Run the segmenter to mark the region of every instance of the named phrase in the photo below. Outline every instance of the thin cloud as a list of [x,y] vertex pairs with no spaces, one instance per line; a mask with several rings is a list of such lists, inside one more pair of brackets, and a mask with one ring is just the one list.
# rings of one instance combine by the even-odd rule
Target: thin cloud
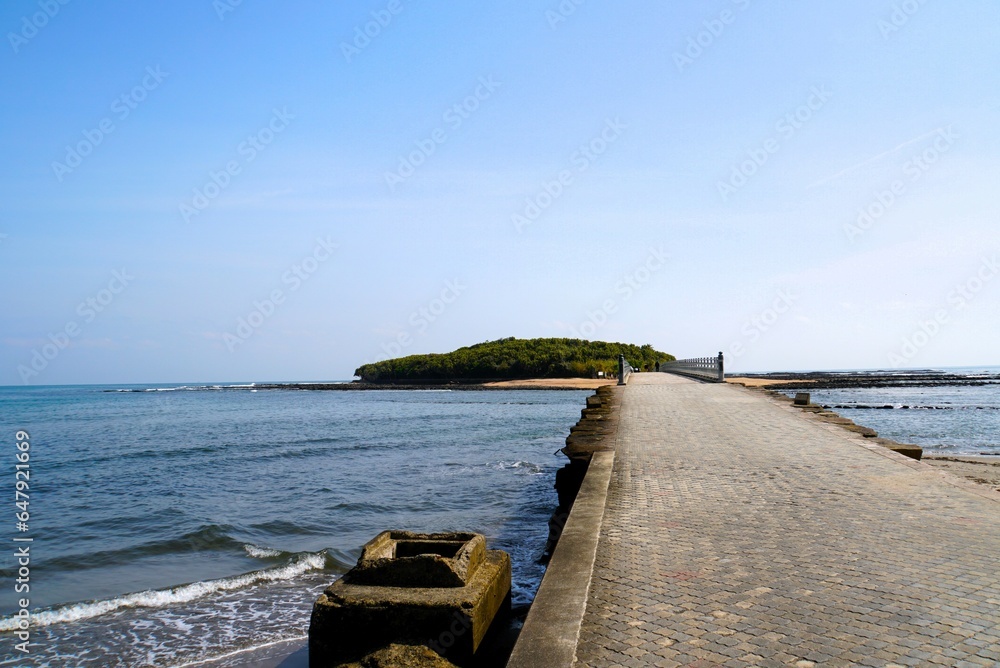
[[842,170],[831,176],[811,184],[810,188],[825,184],[882,159],[901,150],[906,147],[924,140],[940,132],[943,128],[937,128],[905,142],[904,142],[891,149],[882,152],[862,162]]

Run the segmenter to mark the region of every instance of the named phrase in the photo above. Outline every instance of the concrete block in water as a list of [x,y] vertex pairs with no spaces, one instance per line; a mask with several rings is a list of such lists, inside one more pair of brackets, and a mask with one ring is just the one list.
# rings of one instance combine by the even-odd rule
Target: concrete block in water
[[878,438],[874,440],[879,444],[898,453],[919,461],[922,457],[922,448],[918,445],[899,443],[888,439]]
[[919,461],[922,457],[922,448],[916,445],[904,444],[897,444],[890,447],[890,449],[898,453]]
[[353,581],[357,584],[402,587],[463,587],[482,563],[486,553],[486,542],[483,535],[471,533],[454,533],[420,534],[404,531],[385,531],[366,544],[355,569],[351,571]]
[[[408,532],[384,532],[367,544],[357,567],[327,588],[314,604],[309,633],[310,665],[315,668],[356,660],[368,653],[391,644],[425,645],[454,663],[467,664],[478,649],[496,616],[506,616],[510,606],[511,566],[509,556],[502,551],[485,549],[485,538],[478,534],[412,534]],[[460,574],[463,580],[456,585],[453,577]],[[403,585],[402,582],[417,582],[424,586]],[[374,584],[382,578],[393,584]],[[444,570],[438,560],[449,562]],[[421,572],[420,564],[428,566],[426,572]],[[440,581],[440,586],[426,584]]]
[[795,394],[794,400],[794,404],[798,406],[805,406],[810,404],[811,397],[809,393],[800,392]]

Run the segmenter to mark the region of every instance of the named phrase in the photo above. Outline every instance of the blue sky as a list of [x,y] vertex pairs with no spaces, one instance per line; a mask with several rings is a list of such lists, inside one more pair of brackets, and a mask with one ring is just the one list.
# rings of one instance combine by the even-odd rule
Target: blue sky
[[472,4],[398,0],[344,3],[187,0],[159,5],[48,0],[16,1],[0,8],[0,76],[6,100],[0,110],[0,384],[304,380],[347,379],[358,364],[392,355],[436,352],[499,337],[567,336],[646,343],[684,358],[725,351],[732,371],[1000,364],[995,345],[1000,316],[996,181],[1000,153],[999,6],[985,0],[960,3],[865,0],[787,5],[747,0],[601,3],[583,0]]

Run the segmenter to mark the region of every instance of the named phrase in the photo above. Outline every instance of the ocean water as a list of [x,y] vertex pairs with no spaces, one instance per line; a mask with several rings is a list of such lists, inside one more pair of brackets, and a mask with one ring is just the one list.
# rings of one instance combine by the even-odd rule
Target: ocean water
[[[826,406],[859,424],[875,429],[880,436],[900,442],[920,445],[928,455],[1000,455],[1000,384],[922,387],[849,388],[811,391],[811,402]],[[1000,373],[1000,367],[946,368],[947,373],[958,374],[973,378]]]
[[[545,544],[548,518],[555,506],[554,473],[566,460],[554,454],[578,417],[588,391],[290,391],[221,386],[28,387],[0,388],[0,476],[11,488],[0,495],[10,507],[0,531],[0,666],[186,666],[232,652],[306,636],[311,604],[325,586],[354,565],[363,544],[384,529],[476,531],[486,534],[490,547],[508,550],[514,563],[514,604],[529,603],[544,571],[537,561]],[[14,537],[30,537],[31,653],[25,656],[16,650],[17,570]],[[28,532],[16,531],[14,501],[15,435],[19,429],[30,433],[30,518]]]

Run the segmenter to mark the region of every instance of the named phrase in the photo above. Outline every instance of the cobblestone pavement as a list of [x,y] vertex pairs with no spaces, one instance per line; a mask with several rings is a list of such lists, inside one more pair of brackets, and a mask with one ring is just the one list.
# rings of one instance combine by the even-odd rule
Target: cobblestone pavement
[[816,422],[747,390],[650,373],[634,376],[624,393],[617,452],[586,612],[577,649],[576,666],[880,666],[1000,666],[1000,502],[950,484],[928,466],[905,463],[899,455],[866,449],[858,436]]

